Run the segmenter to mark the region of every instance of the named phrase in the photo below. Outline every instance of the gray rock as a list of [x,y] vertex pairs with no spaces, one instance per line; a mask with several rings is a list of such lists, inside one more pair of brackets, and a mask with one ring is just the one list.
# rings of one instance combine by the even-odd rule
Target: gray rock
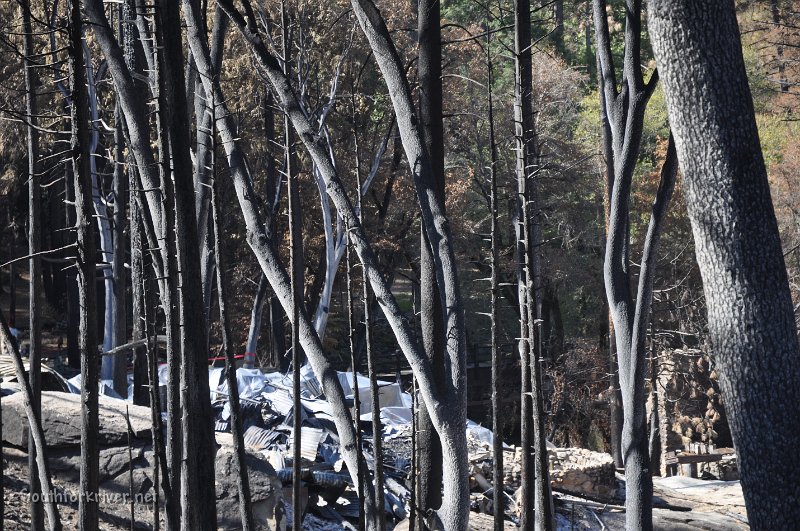
[[[286,529],[286,519],[283,508],[282,497],[282,485],[271,465],[254,454],[248,453],[246,459],[254,520],[257,530],[282,531]],[[236,457],[230,442],[230,437],[220,437],[217,433],[217,439],[222,445],[217,452],[215,465],[218,527],[222,529],[241,529],[241,522],[237,481],[238,475]]]
[[[56,392],[42,392],[42,423],[48,448],[79,446],[81,427],[81,406],[80,395],[76,394]],[[135,438],[150,438],[151,417],[149,408],[132,405],[116,399],[100,396],[99,403],[99,422],[100,428],[96,438],[101,446],[127,446],[127,423],[125,418],[127,405]],[[29,428],[23,404],[22,393],[15,393],[2,398],[3,441],[11,445],[27,449]]]
[[[79,448],[73,447],[50,449],[47,455],[51,473],[55,476],[67,481],[77,481],[79,477],[80,461],[80,455]],[[104,482],[117,476],[129,468],[129,458],[127,447],[106,447],[99,450],[99,482]],[[133,464],[134,468],[146,464],[143,458],[144,450],[143,446],[136,446],[131,449]]]

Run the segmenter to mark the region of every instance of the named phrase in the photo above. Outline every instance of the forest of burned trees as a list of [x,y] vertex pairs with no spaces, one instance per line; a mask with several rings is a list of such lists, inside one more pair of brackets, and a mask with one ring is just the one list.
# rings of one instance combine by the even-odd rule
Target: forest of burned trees
[[[354,399],[371,405],[370,434],[381,433],[378,378],[396,379],[413,395],[412,529],[467,530],[471,505],[467,417],[493,428],[495,457],[505,441],[520,446],[520,489],[506,495],[502,458],[493,459],[493,508],[514,494],[522,529],[556,529],[547,444],[608,452],[624,476],[626,529],[653,529],[653,475],[661,473],[659,373],[671,364],[670,352],[697,351],[710,379],[680,374],[690,392],[679,404],[721,392],[704,440],[736,448],[749,524],[753,529],[793,529],[800,523],[800,416],[800,348],[797,337],[800,261],[797,124],[800,3],[790,1],[614,0],[493,1],[253,0],[10,0],[0,4],[2,31],[0,66],[0,343],[21,387],[29,426],[29,493],[52,492],[40,407],[42,363],[81,380],[80,492],[77,529],[102,529],[96,498],[99,482],[98,412],[101,384],[151,411],[156,477],[165,498],[161,517],[157,500],[151,528],[216,530],[214,421],[208,366],[224,363],[229,390],[237,385],[235,366],[292,373],[294,411],[301,411],[301,365],[311,368],[330,407],[344,467],[359,495],[358,529],[387,530],[380,437],[373,437],[371,466],[362,453],[364,422],[357,420],[336,371],[367,374],[371,392]],[[238,394],[228,396],[242,529],[260,529],[252,509]],[[295,515],[301,514],[301,414],[292,416],[292,488],[283,495]],[[58,504],[44,497],[30,502],[31,529],[62,529]],[[494,530],[504,529],[505,511],[494,510]]]

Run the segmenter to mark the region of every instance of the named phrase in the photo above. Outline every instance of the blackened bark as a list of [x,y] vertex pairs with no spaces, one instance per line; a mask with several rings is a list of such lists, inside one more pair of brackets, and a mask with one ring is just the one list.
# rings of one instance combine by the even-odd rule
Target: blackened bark
[[[442,88],[440,0],[421,0],[418,4],[418,68],[420,133],[431,162],[433,188],[439,199],[444,205],[444,146],[442,112]],[[421,229],[420,252],[420,298],[421,328],[424,350],[431,363],[435,384],[441,387],[445,374],[445,350],[444,323],[440,293],[437,285],[435,267],[429,240],[423,225]],[[417,462],[420,472],[418,490],[419,509],[417,526],[421,529],[430,529],[433,523],[426,515],[442,505],[442,454],[441,443],[423,401],[418,410],[418,454]]]
[[[359,503],[358,527],[361,531],[365,530],[364,491],[364,484],[365,478],[363,456],[361,451],[362,445],[362,440],[360,426],[361,403],[357,375],[357,367],[355,339],[355,327],[353,305],[352,272],[350,257],[350,245],[346,249],[346,271],[348,323],[348,337],[349,341],[354,407],[354,423],[359,454],[357,473],[358,480],[356,486]],[[412,505],[415,496],[412,491]]]
[[95,269],[96,265],[93,214],[92,183],[89,156],[89,119],[88,98],[82,41],[82,21],[79,0],[70,0],[69,47],[71,117],[72,131],[71,146],[73,166],[77,237],[77,255],[80,313],[79,340],[81,355],[81,443],[79,520],[81,529],[89,531],[98,530],[98,506],[97,497],[99,478],[99,446],[97,436],[99,427],[98,412],[98,381],[99,375]]
[[520,322],[523,329],[520,341],[522,372],[521,420],[523,455],[522,465],[520,523],[522,529],[552,529],[553,523],[544,422],[543,398],[541,388],[540,348],[541,282],[539,251],[538,195],[536,183],[538,166],[538,151],[532,97],[532,50],[530,0],[514,0],[514,27],[515,93],[514,110],[516,162],[516,174],[518,186],[517,208],[518,266],[522,268],[520,272]]
[[189,143],[190,131],[184,86],[183,57],[179,6],[173,2],[164,2],[156,12],[156,42],[164,50],[158,57],[163,78],[163,98],[165,106],[161,109],[163,122],[168,131],[174,186],[176,246],[180,278],[180,335],[181,349],[180,386],[182,453],[180,478],[181,528],[196,531],[216,529],[216,507],[214,463],[215,444],[208,377],[207,331],[200,279],[199,254],[193,178]]
[[365,336],[368,374],[370,385],[371,415],[374,460],[373,477],[373,488],[375,492],[374,527],[378,531],[384,531],[386,527],[384,503],[383,456],[382,435],[382,425],[380,419],[380,409],[379,396],[380,392],[377,381],[377,369],[375,363],[375,356],[372,346],[372,319],[370,309],[370,291],[365,272],[363,277],[363,295]]
[[251,311],[250,322],[244,358],[243,368],[254,369],[257,358],[257,354],[258,340],[260,335],[262,318],[265,303],[269,300],[267,296],[269,284],[267,278],[262,274],[260,278],[257,290]]
[[[214,174],[215,170],[214,162],[215,157],[213,144],[211,153],[212,167],[211,173],[212,187],[211,201],[212,212],[214,251],[216,258],[216,276],[219,308],[222,331],[222,341],[226,364],[225,370],[229,393],[228,400],[231,416],[231,429],[234,449],[237,460],[237,483],[242,531],[251,531],[255,529],[251,505],[249,481],[244,440],[244,430],[241,416],[234,350],[234,344],[227,307],[227,269],[222,241],[220,215],[219,181]],[[213,143],[213,128],[211,139]]]
[[[284,149],[285,161],[284,172],[287,178],[288,212],[288,226],[290,246],[290,272],[292,296],[291,301],[291,344],[293,380],[292,394],[293,398],[292,461],[292,483],[293,531],[300,531],[302,527],[301,472],[301,437],[302,429],[301,378],[300,373],[303,360],[300,347],[300,317],[304,290],[302,230],[299,184],[294,154],[294,137],[289,116],[284,115]],[[288,78],[291,74],[291,36],[285,2],[281,1],[282,45],[283,62],[282,73]]]
[[[143,94],[126,63],[123,51],[114,36],[100,0],[82,0],[96,40],[106,60],[113,79],[117,98],[124,115],[126,140],[137,166],[138,188],[142,192],[131,194],[136,198],[142,222],[157,278],[164,278],[163,260],[166,252],[160,244],[160,237],[164,230],[164,212],[161,204],[160,181],[158,169],[150,142],[149,122]],[[136,20],[142,23],[147,10],[141,5],[141,13]],[[166,287],[161,282],[159,286],[163,297]],[[145,54],[149,65],[153,61],[149,54]],[[144,45],[144,34],[140,33]]]
[[[130,281],[131,289],[132,341],[145,339],[145,323],[142,317],[145,313],[144,308],[144,295],[143,291],[145,268],[143,248],[143,236],[142,219],[135,195],[138,181],[134,159],[129,153],[124,160],[127,174],[128,226],[128,239],[130,247]],[[124,0],[121,6],[120,31],[125,64],[132,73],[138,71],[137,66],[136,42],[138,35],[136,28],[136,9],[135,0]],[[148,381],[148,367],[146,349],[138,348],[133,350],[133,404],[145,406],[150,404],[149,393],[146,386]],[[124,115],[121,108],[118,111],[124,137]],[[143,83],[139,83],[140,90],[147,90]]]
[[[33,57],[34,49],[30,4],[28,0],[21,0],[20,5],[22,23],[26,109],[27,122],[28,192],[28,251],[31,256],[29,260],[29,380],[32,396],[31,406],[36,417],[41,418],[41,327],[40,316],[42,299],[41,294],[41,260],[34,255],[41,249],[41,222],[40,207],[41,203],[40,180],[36,172],[36,163],[39,157],[37,123],[37,108],[36,93],[38,82],[34,69]],[[41,493],[38,479],[36,448],[32,431],[29,435],[28,453],[31,529],[37,531],[44,528],[44,517],[42,504],[37,495]]]
[[[233,183],[246,226],[248,244],[253,251],[277,298],[287,315],[292,315],[292,292],[290,279],[279,258],[264,224],[263,218],[254,199],[255,195],[245,164],[239,164],[235,148],[237,143],[235,128],[226,125],[231,116],[227,112],[218,81],[211,75],[208,47],[202,35],[192,33],[197,14],[192,9],[186,9],[190,47],[195,49],[195,58],[207,93],[213,93],[217,110],[219,133],[227,154]],[[301,345],[310,362],[328,400],[332,407],[344,457],[351,475],[356,475],[358,456],[355,433],[353,429],[351,414],[346,405],[342,389],[335,371],[328,361],[319,340],[302,307],[299,318]],[[219,3],[239,29],[247,36],[255,35],[248,30],[245,22],[229,2],[223,1]],[[284,79],[281,68],[277,60],[269,56],[271,83],[276,79]],[[282,99],[286,99],[285,85],[278,85]],[[300,111],[295,106],[291,111]],[[364,494],[369,498],[371,493]]]
[[662,179],[645,241],[637,298],[634,303],[629,255],[630,225],[629,216],[632,181],[640,149],[645,109],[658,81],[658,71],[654,72],[646,84],[641,65],[641,0],[626,0],[623,65],[623,74],[619,87],[612,55],[605,0],[594,0],[594,15],[602,104],[608,120],[611,141],[604,144],[606,160],[613,160],[613,180],[606,178],[611,188],[604,270],[604,280],[614,332],[619,368],[619,376],[623,410],[622,453],[626,474],[626,529],[652,530],[652,489],[645,417],[644,374],[645,356],[644,337],[649,317],[655,255],[661,223],[659,208],[665,209],[670,197],[663,189],[668,172],[678,169],[674,160],[669,157],[662,170]]
[[[69,367],[80,370],[80,366],[79,325],[79,300],[77,274],[74,268],[69,268],[65,273],[66,290],[67,330],[67,355]],[[73,166],[71,162],[64,164],[65,198],[69,204],[74,204],[74,189]],[[74,208],[65,205],[64,212],[65,229],[75,226],[75,217]]]
[[[421,391],[442,444],[443,456],[443,501],[437,515],[446,528],[462,529],[467,527],[469,499],[467,469],[463,456],[466,451],[466,433],[461,428],[466,421],[466,337],[463,305],[449,222],[444,211],[444,207],[435,190],[433,169],[416,122],[409,84],[404,68],[381,14],[371,0],[352,0],[351,4],[373,52],[388,88],[396,114],[398,130],[411,168],[423,221],[433,254],[436,274],[445,316],[446,364],[448,371],[444,385],[436,393],[435,382],[430,381],[430,366],[418,365],[408,348],[403,349],[412,366],[419,369],[417,376]],[[380,278],[370,279],[388,318],[386,299],[378,289],[385,290]],[[401,345],[411,342],[405,338],[405,325],[398,326],[391,324]],[[434,393],[441,396],[446,410],[433,411]],[[362,262],[367,268],[369,257],[359,251]],[[358,233],[353,231],[350,238]]]
[[[169,135],[166,124],[170,121],[165,111],[168,107],[163,77],[162,60],[155,56],[150,58],[153,68],[151,72],[156,90],[156,142],[159,155],[160,189],[163,200],[163,220],[160,238],[162,248],[163,272],[161,303],[164,315],[164,323],[166,334],[166,358],[168,370],[167,395],[167,431],[166,458],[167,472],[164,476],[172,488],[168,496],[165,490],[166,520],[168,529],[172,530],[180,528],[181,510],[180,497],[181,493],[182,431],[181,413],[180,370],[182,363],[182,347],[180,339],[179,304],[178,284],[179,275],[176,238],[174,189],[170,161],[171,161]],[[159,42],[150,49],[164,49]],[[156,31],[156,37],[160,42],[160,32]]]
[[489,178],[490,198],[490,211],[491,265],[490,282],[491,372],[492,431],[494,435],[493,444],[493,531],[504,531],[505,505],[503,447],[502,437],[503,427],[501,408],[501,365],[501,357],[497,339],[498,264],[499,260],[497,186],[497,168],[498,152],[495,137],[493,99],[493,64],[491,52],[491,40],[492,32],[488,31],[491,19],[491,11],[487,10],[486,52],[488,121],[490,156]]
[[793,404],[800,402],[800,354],[784,260],[744,64],[734,2],[669,1],[651,0],[648,12],[648,24],[656,60],[663,77],[670,120],[683,173],[684,188],[708,310],[709,329],[715,359],[719,363],[722,389],[738,459],[749,523],[753,530],[791,528],[800,520],[800,462],[797,458],[797,446],[800,439],[800,414]]
[[[613,319],[610,310],[606,308],[606,316],[608,323],[608,333],[607,342],[610,380],[609,385],[609,421],[611,448],[611,452],[616,468],[624,468],[621,445],[621,439],[623,419],[622,414],[622,398],[620,388]],[[605,237],[608,237],[611,200],[611,194],[614,186],[614,165],[612,135],[606,106],[605,93],[602,87],[603,80],[601,72],[599,52],[596,56],[600,105],[600,115],[602,135],[602,151],[603,165]]]

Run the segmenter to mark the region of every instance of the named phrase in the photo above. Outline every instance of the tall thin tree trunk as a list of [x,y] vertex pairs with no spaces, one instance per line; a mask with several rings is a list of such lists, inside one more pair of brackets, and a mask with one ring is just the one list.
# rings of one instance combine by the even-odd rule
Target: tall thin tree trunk
[[[160,524],[160,507],[159,484],[163,491],[167,502],[172,499],[172,491],[167,468],[168,464],[163,442],[163,427],[159,377],[158,368],[158,343],[155,339],[156,321],[155,314],[150,318],[148,310],[150,304],[142,304],[142,310],[141,319],[144,324],[143,329],[146,339],[145,357],[147,361],[149,397],[149,403],[151,415],[151,433],[153,444],[153,460],[152,471],[154,487],[153,512],[153,531],[158,531]],[[144,300],[148,300],[150,279],[144,274],[139,277],[142,283],[140,289]],[[167,513],[167,528],[172,530],[173,521]]]
[[[112,316],[111,320],[113,324],[111,345],[115,347],[125,344],[127,339],[127,273],[125,269],[125,240],[128,199],[128,184],[125,179],[124,132],[124,117],[118,101],[115,107],[114,162],[112,191],[114,198],[112,231],[112,277],[113,295]],[[127,356],[113,356],[112,365],[113,387],[118,394],[124,398],[128,397],[127,364]],[[133,18],[134,14],[130,9],[130,2],[126,1],[119,6],[118,34],[128,61],[134,50],[125,49],[132,45],[129,35],[132,29],[130,24],[126,22],[125,16]],[[129,69],[132,64],[128,62]]]
[[263,273],[260,277],[258,286],[251,311],[250,323],[244,357],[243,368],[250,369],[254,368],[257,360],[257,354],[258,340],[260,335],[263,311],[266,303],[269,299],[267,296],[269,283]]
[[[523,452],[528,462],[523,461],[521,523],[523,529],[531,529],[530,515],[534,515],[535,529],[550,530],[554,525],[550,492],[547,451],[546,446],[539,346],[540,324],[541,275],[538,242],[540,238],[538,194],[536,182],[538,169],[538,151],[532,97],[532,49],[530,7],[530,0],[514,0],[514,50],[516,74],[514,116],[515,128],[519,216],[521,242],[518,246],[524,271],[524,279],[520,301],[525,303],[519,310],[527,315],[526,345],[523,357],[523,380],[530,377],[530,383],[523,382],[523,393],[529,390],[530,420],[523,416],[523,423],[530,422],[530,433],[526,442],[533,446],[529,449],[523,445]],[[524,404],[528,393],[522,399]]]
[[49,495],[44,507],[47,515],[49,531],[60,531],[62,528],[58,509],[54,496],[55,492],[51,483],[46,455],[46,443],[42,426],[33,406],[33,393],[29,383],[26,378],[23,362],[17,345],[11,334],[2,311],[0,311],[0,345],[5,344],[5,348],[10,352],[15,371],[23,396],[23,404],[36,450],[38,475],[35,481],[39,483],[39,491]]
[[373,513],[375,518],[374,527],[377,531],[382,531],[386,529],[384,500],[384,484],[382,430],[382,425],[380,421],[380,403],[379,398],[380,392],[377,381],[377,368],[375,364],[375,355],[373,349],[371,333],[372,321],[370,309],[370,293],[366,273],[363,273],[363,294],[365,334],[367,361],[367,367],[370,384],[370,392],[374,458],[373,481],[373,488],[375,492],[374,500],[375,506]]
[[83,531],[93,531],[99,529],[97,496],[99,481],[99,445],[97,434],[99,429],[98,410],[98,344],[96,308],[95,247],[93,212],[92,183],[89,146],[89,112],[82,35],[82,21],[79,0],[70,0],[69,43],[72,136],[71,143],[73,165],[78,252],[77,256],[80,309],[81,391],[81,443],[79,521]]
[[[164,278],[159,281],[166,286],[162,290],[161,304],[164,314],[166,341],[166,354],[168,371],[167,396],[167,462],[168,478],[171,488],[169,497],[165,493],[167,528],[172,531],[181,528],[181,484],[182,440],[180,371],[182,361],[179,321],[178,269],[175,220],[174,186],[171,173],[171,149],[164,111],[166,107],[162,63],[160,59],[154,56],[152,60],[156,91],[156,129],[160,171],[160,186],[163,204],[161,241]],[[161,45],[155,46],[160,49]]]
[[[32,410],[37,419],[41,417],[41,327],[40,316],[42,299],[41,294],[41,261],[35,255],[41,248],[41,219],[40,208],[41,202],[40,181],[36,171],[36,164],[39,158],[37,123],[37,103],[36,99],[37,81],[33,63],[34,47],[30,4],[28,0],[21,0],[20,5],[22,20],[25,87],[26,96],[28,177],[28,251],[31,256],[29,260],[29,379],[32,395]],[[29,435],[28,453],[31,529],[37,531],[44,529],[44,517],[42,503],[37,498],[41,492],[38,479],[36,448],[32,431]]]
[[498,156],[494,124],[493,81],[493,65],[491,49],[491,38],[490,23],[492,19],[490,10],[487,10],[486,39],[487,93],[490,156],[489,178],[490,196],[490,236],[491,240],[490,309],[491,345],[491,390],[493,445],[493,508],[494,514],[493,525],[494,531],[503,531],[505,514],[504,472],[502,432],[503,427],[501,407],[501,358],[497,339],[497,320],[498,277],[497,270],[499,260],[497,188],[497,164]]
[[212,193],[211,197],[214,251],[216,258],[216,276],[219,308],[222,333],[223,350],[226,358],[226,365],[225,369],[229,395],[228,399],[231,417],[231,429],[233,440],[233,445],[237,460],[237,470],[238,474],[237,483],[242,531],[250,531],[255,530],[250,495],[250,489],[246,459],[243,424],[241,416],[234,350],[234,344],[227,307],[227,283],[226,276],[227,270],[222,242],[220,215],[219,181],[216,176],[213,128],[212,130],[211,167]]
[[216,530],[216,507],[214,461],[215,444],[208,378],[207,331],[200,278],[200,255],[198,247],[197,222],[189,141],[189,123],[184,86],[183,57],[179,5],[175,2],[167,2],[160,5],[156,12],[156,43],[164,52],[157,54],[161,64],[163,94],[162,125],[167,128],[174,181],[175,225],[175,237],[180,279],[180,342],[181,346],[180,389],[182,452],[180,477],[181,529],[196,531]]
[[365,530],[364,493],[365,476],[362,450],[362,442],[360,425],[361,403],[358,379],[355,338],[355,326],[353,302],[352,274],[350,256],[350,246],[348,245],[346,251],[346,269],[348,325],[348,333],[352,379],[352,386],[354,401],[354,420],[359,457],[357,475],[358,479],[356,487],[359,503],[358,527],[360,531]]
[[531,518],[533,514],[534,470],[532,460],[533,443],[531,379],[531,370],[530,363],[533,338],[530,334],[531,328],[528,322],[531,314],[526,310],[531,303],[528,299],[532,292],[526,288],[529,283],[526,252],[528,222],[527,217],[527,176],[529,161],[528,155],[530,132],[526,127],[532,125],[532,110],[530,106],[530,94],[525,92],[531,88],[530,15],[530,0],[514,0],[514,56],[515,60],[514,113],[517,191],[516,206],[517,270],[519,294],[520,328],[519,348],[521,368],[520,413],[521,451],[520,492],[519,496],[520,510],[520,528],[524,531],[533,529]]
[[[124,145],[122,118],[122,113],[117,104],[115,112],[116,120],[114,138],[115,147],[114,154],[113,191],[114,198],[113,225],[112,280],[113,288],[113,297],[112,316],[113,327],[112,346],[116,347],[125,344],[127,340],[127,306],[126,293],[127,275],[125,269],[125,230],[127,218],[126,207],[128,202],[125,178]],[[127,356],[113,356],[113,385],[116,392],[125,399],[128,395],[127,364]]]
[[[606,318],[608,322],[608,337],[607,341],[610,379],[609,384],[609,426],[610,430],[611,452],[616,468],[623,468],[624,464],[621,447],[622,426],[623,422],[622,399],[619,383],[619,367],[617,362],[616,343],[613,318],[606,302]],[[599,64],[600,60],[598,52],[596,56],[600,105],[600,114],[602,137],[602,152],[603,166],[605,238],[608,238],[611,202],[611,195],[614,185],[614,168],[612,136],[606,104],[605,92],[602,88],[602,70]]]
[[[287,180],[287,192],[289,204],[288,215],[288,224],[290,247],[291,310],[291,341],[293,384],[292,390],[293,398],[293,428],[292,432],[293,464],[292,485],[293,531],[300,531],[302,526],[301,479],[301,433],[302,429],[301,376],[302,355],[300,349],[300,318],[303,295],[304,276],[302,266],[302,228],[300,214],[300,203],[299,184],[294,161],[294,139],[289,117],[285,115],[284,124],[285,173]],[[281,1],[283,73],[289,77],[291,70],[291,35],[289,27],[290,23],[285,3]]]
[[[421,0],[418,4],[418,60],[420,134],[431,161],[434,191],[444,203],[444,145],[442,115],[442,89],[440,0]],[[445,339],[443,312],[431,248],[424,225],[422,226],[420,244],[420,305],[423,346],[431,364],[436,385],[442,385],[444,379]],[[423,402],[419,407],[418,462],[420,471],[418,529],[430,529],[434,524],[427,515],[430,510],[438,509],[442,502],[442,451],[440,439],[432,424],[428,411]]]

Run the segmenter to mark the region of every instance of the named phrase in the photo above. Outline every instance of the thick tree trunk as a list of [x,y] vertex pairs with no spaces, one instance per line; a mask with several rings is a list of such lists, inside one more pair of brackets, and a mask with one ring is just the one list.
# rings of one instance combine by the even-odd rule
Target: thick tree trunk
[[751,529],[790,529],[800,521],[800,462],[797,458],[797,446],[800,439],[800,415],[795,407],[786,407],[800,402],[800,354],[784,260],[744,64],[734,2],[669,1],[651,0],[648,13],[648,24],[656,60],[663,77],[670,120],[681,165],[689,215],[695,238],[697,259],[703,280],[713,352],[720,367],[722,389],[737,454]]
[[[442,112],[442,88],[440,0],[421,0],[418,4],[418,68],[420,133],[431,162],[433,188],[444,205],[444,146]],[[435,267],[429,240],[423,225],[421,229],[420,252],[420,309],[423,346],[431,364],[436,385],[441,386],[445,376],[445,349],[444,322],[440,292],[437,285]],[[426,407],[423,402],[419,408],[417,440],[418,448],[417,464],[420,471],[418,490],[419,509],[417,526],[422,530],[431,528],[433,523],[426,515],[429,511],[438,509],[442,502],[442,454],[441,443],[432,423]]]
[[85,531],[98,530],[98,505],[97,496],[99,480],[99,446],[97,435],[99,429],[98,410],[98,343],[96,311],[95,246],[93,214],[92,183],[89,146],[89,120],[88,99],[83,49],[81,12],[78,0],[72,0],[70,4],[69,43],[72,139],[71,146],[73,165],[78,252],[77,257],[80,310],[81,392],[81,448],[79,514],[80,527]]

